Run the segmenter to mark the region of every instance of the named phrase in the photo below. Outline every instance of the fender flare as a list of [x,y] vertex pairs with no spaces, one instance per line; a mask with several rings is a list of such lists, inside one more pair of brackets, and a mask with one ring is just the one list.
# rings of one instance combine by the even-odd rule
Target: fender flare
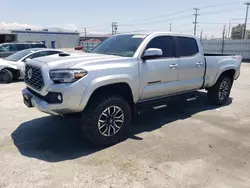
[[2,64],[4,65],[0,65],[0,70],[5,69],[7,68],[8,70],[8,68],[16,70],[18,70],[17,66],[15,65],[8,65],[4,64],[6,65]]
[[237,69],[237,66],[235,65],[229,65],[221,67],[219,71],[216,75],[211,85],[212,86],[216,83],[220,76],[225,72],[229,70],[235,70],[236,73]]
[[128,84],[132,92],[133,101],[136,102],[138,96],[136,96],[137,91],[133,90],[134,87],[132,86],[136,83],[133,82],[133,78],[130,76],[125,74],[121,75],[120,74],[118,75],[111,75],[107,76],[99,77],[91,81],[86,88],[86,90],[85,90],[82,98],[80,104],[81,108],[84,109],[91,96],[94,92],[97,89],[104,86],[112,84],[120,83],[124,83]]

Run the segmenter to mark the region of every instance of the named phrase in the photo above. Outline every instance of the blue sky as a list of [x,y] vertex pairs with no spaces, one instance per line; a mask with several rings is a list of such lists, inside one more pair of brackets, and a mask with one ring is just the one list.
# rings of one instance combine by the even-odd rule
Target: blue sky
[[[20,28],[25,27],[30,27],[35,29],[53,27],[59,27],[69,29],[76,29],[80,31],[85,27],[88,29],[88,32],[95,32],[106,33],[111,31],[111,22],[116,21],[119,25],[119,32],[143,30],[169,30],[169,23],[172,23],[172,30],[177,32],[192,33],[193,25],[192,23],[194,18],[192,8],[196,7],[200,8],[198,20],[200,23],[198,27],[198,33],[203,28],[203,35],[212,36],[221,36],[223,25],[227,23],[227,28],[230,19],[243,19],[241,20],[231,20],[234,25],[244,21],[246,6],[242,3],[245,1],[230,0],[232,1],[220,0],[212,0],[208,1],[194,0],[177,0],[173,1],[161,0],[127,0],[123,1],[111,0],[100,1],[70,0],[44,0],[40,1],[36,0],[1,0],[0,13],[1,11],[0,23],[0,27],[6,29],[16,27]],[[221,4],[228,4],[224,6]]]

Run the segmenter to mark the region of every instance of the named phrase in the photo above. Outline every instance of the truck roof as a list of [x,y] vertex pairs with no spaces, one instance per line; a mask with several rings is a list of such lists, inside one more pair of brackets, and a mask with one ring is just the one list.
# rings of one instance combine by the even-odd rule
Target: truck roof
[[131,32],[120,34],[117,35],[124,35],[128,34],[137,35],[147,35],[145,36],[152,35],[164,35],[179,36],[194,38],[198,38],[196,36],[187,34],[180,33],[174,32],[169,32],[159,31],[157,32],[141,32],[135,33],[133,32],[129,33]]

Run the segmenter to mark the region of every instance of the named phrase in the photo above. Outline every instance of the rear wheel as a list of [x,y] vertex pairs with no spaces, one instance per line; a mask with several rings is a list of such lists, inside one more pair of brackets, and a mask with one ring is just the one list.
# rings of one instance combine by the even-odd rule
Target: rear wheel
[[13,75],[12,72],[6,69],[2,69],[4,70],[0,70],[0,82],[3,83],[11,83],[13,79]]
[[212,104],[219,105],[224,105],[228,100],[231,90],[232,84],[231,79],[227,76],[224,76],[220,77],[214,86],[208,89],[208,96],[209,100]]
[[131,114],[131,108],[125,99],[124,100],[121,96],[114,95],[110,96],[102,97],[95,99],[89,104],[83,114],[82,123],[82,127],[83,133],[88,140],[92,143],[98,146],[106,146],[114,144],[124,139],[125,135],[127,129],[130,124],[132,115]]

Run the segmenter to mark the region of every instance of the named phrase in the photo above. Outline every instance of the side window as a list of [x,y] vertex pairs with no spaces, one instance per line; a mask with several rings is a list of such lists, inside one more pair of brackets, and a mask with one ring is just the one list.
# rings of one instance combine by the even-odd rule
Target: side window
[[40,57],[49,55],[48,52],[49,51],[40,51],[42,52],[37,52],[33,54],[26,58],[32,59]]
[[34,44],[36,48],[46,48],[45,44],[41,44],[43,43],[39,44]]
[[58,51],[46,51],[49,53],[46,55],[52,55],[62,53]]
[[175,57],[175,46],[173,38],[170,36],[162,36],[154,38],[149,42],[149,43],[146,48],[146,49],[151,48],[158,48],[162,50],[163,52],[163,57]]
[[26,49],[25,48],[25,44],[16,44],[16,50],[19,51]]
[[35,44],[31,44],[31,48],[36,48],[36,45]]
[[27,49],[32,48],[32,44],[27,43],[26,45],[25,43],[25,48]]
[[179,52],[179,56],[181,57],[192,56],[198,53],[199,52],[196,40],[192,38],[184,37],[177,37],[178,46]]
[[9,47],[9,51],[12,52],[18,51],[17,50],[15,44],[10,44]]

